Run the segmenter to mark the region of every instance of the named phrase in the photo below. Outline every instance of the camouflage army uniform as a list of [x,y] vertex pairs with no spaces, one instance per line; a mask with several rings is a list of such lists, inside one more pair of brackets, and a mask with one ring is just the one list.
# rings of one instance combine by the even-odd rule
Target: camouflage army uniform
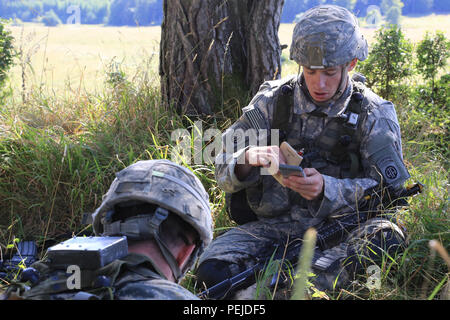
[[[355,212],[357,207],[364,203],[363,197],[373,188],[387,180],[392,186],[400,187],[409,176],[402,162],[401,136],[395,109],[392,103],[384,100],[367,88],[364,91],[366,111],[362,113],[363,119],[356,133],[357,138],[360,142],[360,155],[361,165],[355,178],[345,178],[346,174],[340,163],[318,162],[314,166],[323,175],[324,181],[323,196],[316,200],[308,201],[292,190],[284,187],[271,176],[261,174],[261,168],[253,167],[251,173],[241,182],[234,173],[235,166],[242,158],[249,145],[233,153],[226,153],[225,150],[237,150],[232,148],[227,148],[227,140],[238,144],[242,142],[226,138],[238,129],[247,130],[253,127],[244,113],[256,109],[260,110],[269,129],[281,84],[286,83],[286,79],[265,82],[247,107],[243,109],[244,115],[229,128],[223,135],[224,152],[216,157],[216,177],[219,186],[227,193],[233,193],[246,188],[249,205],[258,216],[258,220],[240,226],[229,231],[215,240],[200,258],[200,264],[208,260],[228,261],[231,274],[239,272],[256,262],[260,257],[270,255],[270,249],[275,244],[282,244],[288,239],[301,238],[309,227],[322,225],[330,218],[348,213]],[[295,77],[294,98],[294,105],[287,130],[287,142],[297,150],[304,148],[307,154],[309,143],[319,136],[329,121],[343,113],[349,103],[354,83],[350,79],[347,87],[341,96],[327,106],[320,107],[313,103],[305,90],[302,76]],[[350,238],[361,237],[361,230],[371,233],[382,222],[372,219],[365,226],[361,226],[359,234],[353,234]],[[347,245],[338,245],[330,251],[336,256],[346,257]],[[394,166],[399,174],[393,179],[382,174],[387,165]],[[379,157],[380,151],[383,156]]]
[[[334,95],[326,101],[315,102],[309,93],[304,74],[286,79],[265,82],[247,107],[243,109],[244,115],[228,129],[222,137],[223,152],[216,157],[216,176],[218,184],[225,192],[232,194],[245,189],[245,195],[248,205],[257,216],[257,220],[244,224],[225,233],[214,240],[201,257],[197,273],[200,280],[210,285],[220,279],[220,274],[232,275],[247,268],[260,259],[269,257],[275,245],[284,245],[286,241],[301,238],[309,227],[319,227],[339,216],[354,213],[365,204],[365,196],[371,193],[373,189],[387,185],[393,189],[400,189],[409,176],[403,162],[400,130],[395,109],[392,103],[382,99],[361,83],[353,81],[348,75],[349,66],[354,59],[364,61],[368,54],[368,45],[359,28],[357,18],[345,8],[333,5],[319,5],[303,13],[294,29],[289,57],[301,66],[314,70],[341,67],[341,78]],[[268,132],[253,133],[260,129],[280,129],[286,132],[285,139],[296,151],[303,149],[307,167],[314,168],[322,175],[324,183],[322,194],[314,200],[306,200],[296,192],[283,186],[260,167],[252,167],[248,176],[241,181],[235,175],[235,165],[245,163],[245,152],[252,146],[278,145],[280,141],[273,140],[266,144]],[[323,253],[327,261],[338,261],[365,253],[366,239],[376,246],[386,244],[385,240],[378,237],[404,237],[402,231],[392,222],[378,218],[369,220],[343,239],[328,246]],[[327,268],[316,280],[324,288],[328,288],[339,273],[343,284],[348,279],[344,270]],[[293,97],[292,108],[285,106],[286,87]],[[287,121],[279,121],[280,114],[290,116]],[[277,132],[270,132],[272,139]],[[354,108],[356,99],[359,107]],[[218,268],[223,272],[213,272]]]
[[[179,284],[169,281],[162,274],[152,270],[153,268],[146,266],[140,266],[132,270],[128,270],[122,273],[118,278],[114,286],[115,288],[114,297],[118,300],[198,300],[199,298]],[[148,260],[147,263],[151,263],[147,257],[135,254],[129,254],[132,255],[140,256],[141,259]]]
[[[259,216],[272,217],[286,212],[308,218],[311,223],[315,224],[328,216],[355,210],[357,202],[361,203],[363,195],[370,189],[378,185],[381,179],[380,167],[372,160],[381,149],[385,149],[388,158],[384,161],[396,167],[398,171],[402,170],[402,175],[398,174],[395,180],[385,178],[389,183],[399,187],[409,177],[403,168],[400,129],[393,103],[383,100],[366,87],[365,96],[368,105],[367,115],[356,134],[361,146],[360,151],[362,165],[355,179],[341,179],[344,174],[341,165],[327,162],[317,163],[316,169],[324,176],[325,183],[323,200],[308,201],[296,195],[294,191],[284,188],[270,176],[264,176],[260,174],[260,168],[253,168],[251,174],[243,181],[239,181],[234,173],[235,165],[247,149],[242,149],[233,154],[222,153],[216,167],[216,176],[219,186],[226,192],[233,193],[245,188],[251,188],[257,183],[261,183],[264,187],[264,191],[258,204],[249,196],[252,208]],[[318,108],[306,95],[298,80],[294,89],[294,109],[287,133],[287,142],[297,150],[305,148],[307,153],[308,143],[318,137],[331,119],[343,113],[349,101],[353,86],[351,80],[344,93],[334,104],[324,108]],[[287,82],[282,80],[265,82],[249,105],[244,109],[244,113],[256,108],[261,111],[268,123],[272,121],[275,104],[274,91],[279,89],[279,83]],[[244,115],[226,131],[223,138],[224,150],[227,150],[227,135],[238,129],[248,130],[252,127]],[[310,113],[319,110],[326,117],[318,117]]]
[[[119,300],[197,300],[197,297],[179,284],[167,280],[163,273],[158,271],[154,263],[147,257],[143,255],[134,253],[129,253],[126,257],[116,260],[102,268],[94,271],[81,270],[82,277],[81,290],[71,290],[67,288],[67,281],[68,275],[62,270],[49,271],[49,267],[46,261],[39,261],[30,266],[37,270],[43,278],[40,282],[24,292],[20,297],[24,299],[33,300],[86,300],[90,299]],[[105,283],[99,284],[94,280],[101,276],[109,280]]]

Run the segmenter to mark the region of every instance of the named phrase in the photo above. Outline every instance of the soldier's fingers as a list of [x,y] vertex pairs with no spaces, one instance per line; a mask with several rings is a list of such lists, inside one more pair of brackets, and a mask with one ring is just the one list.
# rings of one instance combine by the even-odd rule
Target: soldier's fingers
[[261,157],[263,163],[267,162],[264,160],[267,159],[270,161],[274,161],[274,159],[278,162],[285,163],[285,159],[284,157],[277,146],[267,146],[265,147],[253,147],[249,149],[249,154],[253,157]]
[[271,165],[271,163],[276,161],[277,162],[274,156],[270,153],[260,150],[256,150],[254,151],[249,153],[249,163],[254,166],[262,166],[266,167]]
[[266,153],[262,153],[261,150],[257,149],[250,149],[249,152],[248,156],[249,164],[255,166],[259,166],[268,163],[268,161],[264,155]]
[[307,177],[312,176],[319,174],[319,172],[314,168],[304,168],[304,172]]
[[307,186],[303,185],[299,185],[289,180],[286,180],[286,182],[284,182],[286,186],[287,187],[298,193],[303,197],[308,200],[310,200],[316,197],[317,195],[317,188],[313,188],[313,186],[309,185]]
[[314,180],[307,176],[306,178],[301,176],[293,175],[291,175],[286,179],[290,181],[295,185],[301,186],[314,184]]
[[287,164],[286,158],[284,156],[282,152],[281,153],[279,149],[277,149],[277,157],[279,161],[279,163],[283,164]]
[[310,186],[302,183],[300,183],[296,180],[292,178],[292,176],[284,180],[285,185],[294,190],[298,192],[301,191],[309,190]]
[[[299,193],[303,195],[302,196],[306,195],[310,196],[314,198],[318,196],[322,191],[323,189],[323,185],[320,181],[320,180],[315,179],[303,178],[295,179],[298,177],[290,177],[289,179],[285,179],[285,181],[284,182],[286,186]],[[306,184],[305,181],[309,181]]]
[[312,200],[317,198],[320,194],[320,193],[317,188],[313,190],[297,190],[297,194],[298,193],[304,198],[308,200]]
[[275,161],[278,163],[286,163],[286,161],[284,157],[277,146],[270,146],[265,150],[265,153],[269,154],[271,158],[271,161]]
[[319,187],[314,185],[294,185],[293,184],[292,189],[299,193],[303,193],[310,194],[312,195],[317,193],[319,189]]

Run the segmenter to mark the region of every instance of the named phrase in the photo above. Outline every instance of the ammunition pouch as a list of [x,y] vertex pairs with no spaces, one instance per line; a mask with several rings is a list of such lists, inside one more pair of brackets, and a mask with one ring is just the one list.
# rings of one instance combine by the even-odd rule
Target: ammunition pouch
[[225,196],[226,204],[226,208],[229,218],[233,221],[239,225],[254,221],[258,219],[256,214],[250,207],[248,203],[246,193],[246,188],[234,193],[227,193]]

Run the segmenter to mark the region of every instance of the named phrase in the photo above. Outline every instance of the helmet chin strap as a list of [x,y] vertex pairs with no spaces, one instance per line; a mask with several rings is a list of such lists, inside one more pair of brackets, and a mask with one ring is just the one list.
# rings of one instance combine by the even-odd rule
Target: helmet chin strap
[[318,101],[313,98],[310,94],[305,81],[303,73],[302,73],[300,82],[301,81],[302,85],[307,89],[303,92],[305,92],[308,98],[310,98],[312,102],[316,105],[320,107],[328,107],[339,99],[345,91],[346,88],[348,84],[348,78],[349,80],[347,68],[348,64],[346,64],[342,66],[340,83],[334,95],[329,99],[325,101]]
[[180,280],[182,273],[176,259],[170,250],[160,236],[160,231],[161,223],[166,220],[169,214],[168,210],[161,207],[158,207],[153,214],[147,214],[130,217],[124,221],[104,222],[104,231],[103,235],[107,236],[120,235],[127,236],[128,239],[135,240],[154,239],[156,242],[162,254],[170,268],[174,277],[177,282]]
[[162,254],[164,257],[172,272],[174,278],[176,282],[179,282],[182,273],[180,269],[177,261],[170,250],[166,245],[160,238],[159,235],[159,231],[157,234],[156,232],[154,238],[158,245]]

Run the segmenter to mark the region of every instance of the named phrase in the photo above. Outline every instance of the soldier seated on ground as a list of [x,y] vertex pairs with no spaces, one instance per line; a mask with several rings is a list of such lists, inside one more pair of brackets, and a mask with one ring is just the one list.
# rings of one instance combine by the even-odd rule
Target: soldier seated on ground
[[[366,60],[369,46],[360,31],[356,17],[345,8],[332,5],[321,5],[304,12],[294,31],[290,54],[302,70],[300,74],[283,79],[265,82],[247,107],[243,108],[243,115],[223,135],[223,152],[216,157],[216,176],[218,185],[236,201],[238,193],[243,203],[229,207],[238,209],[231,216],[243,224],[216,238],[201,257],[196,277],[208,288],[221,281],[247,269],[268,255],[268,249],[277,243],[281,245],[289,239],[302,239],[305,231],[310,227],[319,227],[333,222],[336,217],[355,212],[364,205],[367,194],[386,186],[397,191],[410,176],[403,162],[400,130],[394,105],[378,96],[357,79],[349,76],[359,60]],[[383,218],[375,218],[367,221],[351,233],[328,245],[327,258],[328,266],[321,264],[321,270],[313,270],[318,276],[313,280],[320,289],[331,289],[346,286],[357,272],[361,272],[367,264],[374,264],[385,253],[393,256],[405,241],[405,234],[393,221]],[[280,151],[279,145],[284,140],[304,156],[303,163],[305,177],[293,175],[283,179],[281,184],[270,175],[262,173],[261,167],[270,167],[275,164],[284,164],[287,160]],[[279,130],[279,144],[264,146],[249,143],[254,140],[237,132],[260,132],[262,128]],[[369,252],[377,252],[372,257],[361,258]],[[251,214],[243,211],[246,206],[251,210]]]
[[[199,255],[212,240],[212,220],[208,195],[200,181],[191,171],[167,160],[148,160],[135,163],[117,173],[99,208],[92,214],[94,231],[97,236],[108,237],[126,237],[128,244],[128,254],[121,258],[117,259],[97,270],[85,271],[81,269],[81,290],[69,290],[65,283],[67,276],[65,270],[51,270],[51,261],[39,261],[30,266],[37,269],[42,279],[33,284],[31,288],[22,293],[21,298],[30,299],[115,299],[119,300],[144,299],[169,300],[199,299],[195,295],[183,287],[179,283],[194,264]],[[94,281],[85,281],[91,274]]]

